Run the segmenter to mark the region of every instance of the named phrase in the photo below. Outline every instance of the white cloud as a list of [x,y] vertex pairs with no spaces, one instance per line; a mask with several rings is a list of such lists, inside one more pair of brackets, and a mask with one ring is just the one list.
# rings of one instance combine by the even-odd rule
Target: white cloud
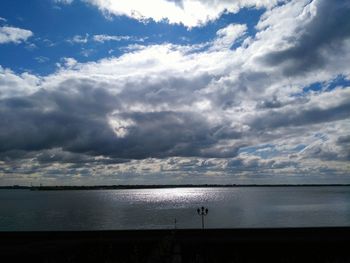
[[148,38],[140,38],[132,36],[113,35],[108,35],[100,34],[98,35],[94,35],[93,38],[94,41],[102,43],[109,41],[132,41],[143,42]]
[[124,15],[143,21],[148,19],[152,19],[157,22],[166,21],[172,24],[182,24],[188,27],[194,27],[203,25],[218,18],[225,12],[232,13],[237,13],[240,9],[245,7],[268,8],[273,8],[280,0],[224,0],[220,1],[212,0],[175,0],[171,1],[167,0],[150,0],[146,1],[138,0],[121,0],[117,1],[109,0],[84,0],[84,1],[96,6],[102,11],[108,14],[120,16],[120,15]]
[[68,5],[72,3],[74,0],[53,0],[54,2],[60,4],[64,4]]
[[94,41],[104,43],[102,42],[111,41],[116,41],[129,40],[132,38],[129,36],[120,36],[104,35],[94,35],[93,38]]
[[96,51],[94,49],[90,49],[82,48],[81,52],[80,53],[82,56],[87,57],[88,57]]
[[72,44],[85,44],[92,40],[93,41],[97,42],[102,43],[109,41],[125,41],[144,42],[147,38],[146,36],[145,38],[132,36],[122,35],[110,35],[100,34],[94,35],[90,37],[89,34],[85,34],[85,36],[81,35],[76,35],[66,41]]
[[73,58],[68,57],[66,58],[62,58],[61,60],[63,64],[62,66],[59,62],[57,65],[59,68],[63,68],[61,67],[68,69],[73,68],[76,64],[77,66],[78,61]]
[[48,57],[42,56],[37,56],[39,57],[35,57],[35,60],[39,63],[45,63],[49,61],[50,59]]
[[86,44],[88,42],[89,36],[87,33],[85,36],[80,35],[76,35],[73,37],[67,40],[68,42],[72,44],[76,43],[81,44]]
[[39,77],[28,73],[23,73],[19,75],[8,69],[4,69],[4,68],[0,66],[0,99],[9,98],[19,96],[26,96],[31,94],[35,92],[40,89],[40,85],[41,81]]
[[33,33],[29,30],[8,26],[4,26],[0,27],[0,44],[11,43],[19,44],[20,43],[26,41],[29,37],[33,36]]
[[38,48],[36,44],[32,43],[27,43],[25,47],[26,49],[30,51],[34,50]]
[[235,41],[236,41],[246,33],[247,27],[246,25],[235,24],[231,24],[226,27],[221,29],[217,32],[217,38],[213,44],[213,45],[212,49],[223,50],[221,49],[229,48],[233,45]]

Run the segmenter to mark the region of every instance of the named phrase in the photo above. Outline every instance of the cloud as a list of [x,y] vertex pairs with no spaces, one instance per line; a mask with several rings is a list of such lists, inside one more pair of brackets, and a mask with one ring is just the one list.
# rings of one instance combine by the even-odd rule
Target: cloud
[[78,61],[73,58],[62,58],[61,61],[63,62],[63,66],[61,63],[57,63],[57,66],[60,68],[68,68],[66,69],[73,68],[76,64],[77,66]]
[[125,36],[105,35],[99,34],[101,35],[94,35],[93,38],[94,41],[102,43],[109,41],[133,41],[144,42],[145,40],[145,38],[138,38],[131,36]]
[[[350,80],[348,35],[331,31],[331,26],[336,27],[336,20],[323,18],[328,7],[341,23],[348,21],[346,12],[340,11],[348,7],[341,2],[335,2],[331,9],[324,1],[291,1],[279,6],[272,7],[259,19],[256,36],[248,36],[246,25],[230,24],[220,29],[211,41],[194,45],[177,45],[168,43],[131,46],[122,55],[93,62],[80,63],[72,58],[63,58],[55,73],[47,76],[36,76],[28,73],[18,74],[8,69],[0,67],[0,117],[5,125],[0,130],[0,157],[3,174],[40,174],[54,180],[64,180],[63,174],[70,175],[69,179],[79,182],[92,182],[98,178],[107,182],[148,182],[191,182],[231,182],[237,180],[253,182],[265,179],[270,182],[287,180],[305,182],[305,174],[314,182],[322,177],[330,182],[340,180],[337,176],[347,179],[350,172],[348,135],[349,131],[350,89],[347,84],[333,86],[333,80]],[[308,53],[304,57],[299,54],[301,46],[307,47],[306,42],[315,44],[314,49],[305,49]],[[292,68],[305,59],[309,63],[302,72]],[[319,42],[307,40],[316,38],[322,27],[327,29]],[[313,56],[321,56],[326,63],[313,63]],[[115,40],[114,36],[100,35],[100,41]],[[170,2],[182,9],[186,2]],[[318,89],[306,91],[310,85],[316,85]],[[342,24],[339,30],[346,30],[346,25]],[[337,51],[332,50],[331,45],[339,47]]]
[[97,7],[106,14],[119,16],[124,15],[139,20],[144,21],[148,19],[151,19],[157,22],[165,21],[171,24],[182,24],[185,26],[190,28],[204,25],[219,18],[224,13],[237,13],[240,9],[245,7],[262,8],[272,8],[278,4],[279,0],[268,1],[266,0],[237,0],[233,1],[229,0],[218,1],[214,0],[151,0],[146,2],[137,0],[121,0],[117,2],[109,0],[83,0],[86,2]]
[[49,61],[50,59],[48,57],[42,56],[37,56],[39,57],[35,57],[35,60],[39,63],[45,63]]
[[221,50],[225,48],[231,48],[234,43],[241,37],[245,34],[247,30],[247,26],[246,25],[236,24],[231,24],[226,27],[221,29],[217,32],[217,38],[213,44],[212,49],[215,50]]
[[0,29],[0,44],[13,43],[18,44],[25,41],[32,36],[33,36],[33,33],[29,30],[19,28],[8,26],[1,26]]
[[[232,105],[228,108],[220,108],[222,101],[216,101],[210,89],[213,79],[218,78],[214,85],[219,85],[228,62],[223,59],[233,51],[229,49],[221,56],[222,51],[209,51],[201,53],[188,53],[188,47],[169,45],[154,45],[118,58],[101,60],[97,63],[81,64],[72,59],[65,59],[64,67],[56,74],[36,82],[42,88],[34,89],[30,96],[2,99],[2,118],[7,121],[7,130],[3,134],[2,151],[8,151],[12,149],[25,150],[43,150],[61,146],[66,151],[131,159],[142,159],[151,157],[184,156],[213,157],[233,157],[237,155],[239,148],[250,143],[250,139],[263,130],[272,132],[278,128],[284,128],[328,122],[347,118],[349,89],[336,89],[330,92],[312,95],[307,101],[297,101],[285,107],[268,109],[258,112],[241,103],[236,106]],[[207,67],[204,73],[199,65],[215,61],[213,68]],[[23,141],[15,139],[25,137],[32,139]],[[331,95],[332,100],[324,100]],[[243,112],[235,111],[243,107]],[[25,126],[19,128],[19,122]],[[232,110],[237,112],[232,116]]]
[[350,110],[350,89],[335,89],[335,90],[311,96],[308,102],[303,104],[296,108],[296,105],[291,105],[287,106],[282,109],[264,111],[262,114],[258,114],[254,116],[250,126],[257,130],[272,129],[280,127],[308,125],[319,123],[329,122],[337,120],[349,119],[348,113]]
[[89,34],[85,34],[85,36],[81,35],[76,35],[73,37],[67,40],[69,43],[74,44],[85,44],[92,40],[93,41],[97,42],[102,43],[109,41],[129,41],[140,42],[144,42],[146,38],[142,38],[133,36],[121,35],[110,35],[100,34],[89,37]]
[[94,35],[93,38],[94,41],[104,43],[102,42],[111,41],[117,41],[128,40],[132,38],[129,36],[119,36],[103,35]]
[[74,0],[53,0],[55,4],[56,3],[61,4],[66,4],[67,5],[71,4]]
[[77,43],[78,44],[86,44],[88,42],[89,36],[87,33],[85,36],[80,35],[76,35],[73,37],[67,40],[69,43],[73,44]]
[[[322,0],[314,1],[306,5],[303,12],[296,18],[302,20],[298,26],[293,29],[294,33],[293,35],[286,36],[284,40],[295,44],[279,47],[274,51],[270,52],[263,57],[264,62],[271,66],[283,67],[283,72],[286,76],[301,75],[313,70],[322,68],[326,68],[330,61],[334,58],[342,60],[340,54],[347,54],[350,46],[350,19],[347,14],[350,12],[350,5],[344,1],[339,0],[331,2]],[[266,14],[266,18],[257,27],[262,28],[271,25],[276,28],[280,25],[284,24],[283,18],[277,22],[274,14],[271,14],[275,11]],[[279,9],[285,9],[285,6]],[[347,55],[345,59],[349,59]],[[334,62],[331,66],[334,67]]]
[[0,99],[9,98],[7,97],[25,96],[30,94],[40,89],[40,82],[41,82],[40,78],[34,75],[27,73],[17,74],[12,71],[8,69],[4,69],[4,68],[0,66]]

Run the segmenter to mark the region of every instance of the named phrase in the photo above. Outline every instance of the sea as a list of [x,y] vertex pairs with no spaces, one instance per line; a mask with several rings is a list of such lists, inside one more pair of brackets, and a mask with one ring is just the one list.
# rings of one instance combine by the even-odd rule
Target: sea
[[[0,231],[65,231],[98,230],[160,229],[191,229],[202,228],[202,217],[205,228],[258,228],[350,226],[350,186],[253,187],[179,188],[116,190],[78,190],[56,191],[0,190]],[[196,210],[201,207],[208,208],[208,214],[201,216]]]

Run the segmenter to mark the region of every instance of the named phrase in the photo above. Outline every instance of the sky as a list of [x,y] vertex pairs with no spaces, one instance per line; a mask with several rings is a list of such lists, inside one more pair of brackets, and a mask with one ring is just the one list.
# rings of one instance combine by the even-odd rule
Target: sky
[[76,0],[1,0],[0,5],[0,185],[36,185],[167,184],[299,184],[350,183],[350,15],[350,1],[337,0]]

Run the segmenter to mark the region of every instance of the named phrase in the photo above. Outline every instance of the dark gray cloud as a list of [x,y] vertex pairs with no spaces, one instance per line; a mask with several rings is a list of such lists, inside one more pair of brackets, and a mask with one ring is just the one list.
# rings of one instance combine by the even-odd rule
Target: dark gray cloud
[[[204,116],[191,112],[162,111],[158,112],[121,112],[113,114],[116,109],[125,110],[128,102],[123,94],[113,95],[102,88],[93,88],[101,85],[90,81],[70,80],[63,82],[56,90],[41,90],[27,97],[17,97],[0,100],[0,117],[3,124],[0,130],[0,151],[5,154],[12,151],[23,152],[38,151],[59,148],[66,152],[77,153],[95,156],[100,155],[126,159],[140,159],[152,157],[164,158],[170,156],[202,156],[215,157],[236,155],[237,148],[226,150],[213,148],[221,139],[238,138],[242,135],[233,129],[225,125],[211,125]],[[41,162],[51,161],[72,162],[87,162],[80,156],[57,153],[50,158],[45,154],[37,158]],[[109,123],[108,117],[120,120],[129,120],[133,123],[127,130],[126,136],[117,136]],[[152,88],[150,94],[154,93]],[[164,98],[168,96],[160,96]]]
[[330,57],[334,57],[347,52],[344,41],[350,37],[350,6],[348,1],[340,0],[329,1],[327,0],[320,0],[316,2],[317,12],[314,18],[305,26],[297,28],[295,36],[290,38],[288,42],[296,44],[284,50],[270,52],[261,59],[270,66],[278,66],[284,63],[283,68],[284,74],[288,76],[301,75],[307,72],[325,67],[329,61]]
[[272,99],[268,99],[260,101],[257,105],[257,109],[264,109],[279,108],[283,106],[283,103],[275,96],[274,95]]
[[261,114],[252,117],[248,122],[251,128],[255,130],[271,130],[282,127],[297,126],[309,125],[321,123],[325,123],[339,120],[348,119],[350,110],[350,101],[343,101],[336,105],[331,106],[326,108],[319,107],[318,105],[314,105],[307,107],[304,106],[300,107],[295,107],[284,110],[269,110]]
[[154,76],[147,76],[141,80],[137,79],[128,81],[125,85],[129,88],[123,90],[118,96],[123,102],[125,106],[124,110],[128,112],[128,107],[130,103],[140,103],[154,106],[163,104],[173,106],[181,107],[185,105],[189,105],[196,97],[198,92],[209,84],[215,77],[209,74],[205,73],[199,76],[193,77],[168,76],[165,78],[160,77],[155,83]]
[[343,135],[345,136],[341,136],[337,139],[336,144],[341,148],[341,152],[340,150],[337,155],[338,155],[338,159],[342,159],[348,161],[350,161],[350,135]]
[[[250,116],[244,120],[251,130],[244,133],[224,120],[221,124],[209,122],[205,115],[197,112],[183,111],[125,111],[132,100],[123,100],[126,94],[115,95],[102,88],[94,88],[101,85],[92,81],[69,80],[64,82],[56,90],[47,90],[43,89],[29,96],[4,99],[0,101],[0,117],[4,124],[0,129],[0,159],[10,161],[17,158],[35,158],[41,164],[56,162],[82,164],[90,163],[111,164],[122,163],[131,159],[162,158],[174,156],[190,157],[227,158],[235,157],[241,147],[249,145],[250,138],[265,136],[261,131],[267,131],[282,127],[299,126],[346,119],[350,110],[350,103],[346,100],[334,106],[326,108],[320,108],[314,105],[307,107],[280,109],[278,100],[274,97],[272,102],[261,104],[262,113]],[[116,134],[109,122],[110,119],[131,122],[122,136]],[[224,140],[236,140],[236,143],[225,144]],[[106,156],[103,160],[96,161],[95,156]],[[149,93],[154,93],[152,87]],[[158,101],[153,99],[151,104]]]
[[[42,90],[30,96],[5,99],[0,101],[0,117],[3,124],[0,130],[0,151],[18,150],[33,151],[58,147],[66,148],[70,148],[73,143],[77,148],[80,143],[89,148],[85,144],[90,141],[93,145],[98,145],[105,142],[105,138],[110,138],[113,133],[109,128],[105,120],[104,115],[112,109],[117,104],[117,100],[113,99],[104,89],[91,88],[90,84],[81,84],[66,82],[59,90],[53,91]],[[94,147],[90,145],[93,151]]]
[[341,145],[344,144],[350,144],[350,135],[346,135],[344,136],[340,136],[337,140],[337,144]]
[[84,154],[77,153],[65,151],[56,148],[56,149],[43,150],[36,152],[31,152],[25,157],[30,158],[37,160],[41,164],[61,163],[65,164],[66,163],[75,164],[79,166],[83,165],[98,165],[103,164],[101,165],[117,164],[129,162],[131,160],[125,159],[113,158],[105,157],[99,156],[101,157],[92,156]]

